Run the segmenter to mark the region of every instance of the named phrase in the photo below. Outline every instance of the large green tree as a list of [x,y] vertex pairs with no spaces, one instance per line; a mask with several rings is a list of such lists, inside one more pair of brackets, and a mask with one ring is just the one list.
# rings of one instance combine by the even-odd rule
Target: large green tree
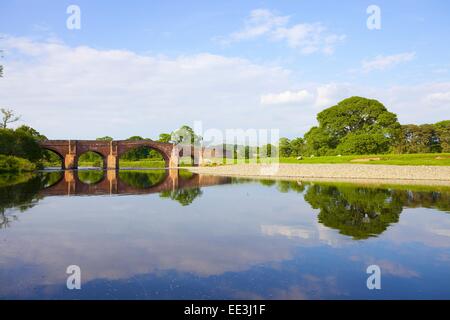
[[305,147],[306,153],[317,155],[331,155],[339,153],[349,154],[356,153],[363,153],[367,152],[368,144],[373,144],[376,146],[369,148],[371,153],[384,153],[389,151],[390,144],[398,135],[400,131],[400,125],[395,114],[388,111],[385,106],[376,100],[359,97],[351,97],[340,102],[336,105],[324,110],[317,115],[318,125],[305,134],[306,145]]

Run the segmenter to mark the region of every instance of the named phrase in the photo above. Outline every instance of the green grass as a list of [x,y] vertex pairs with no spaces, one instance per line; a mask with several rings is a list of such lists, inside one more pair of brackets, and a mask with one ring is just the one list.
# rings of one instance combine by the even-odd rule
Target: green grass
[[165,162],[161,160],[144,159],[142,160],[134,161],[120,160],[119,163],[119,167],[122,168],[164,168],[165,166]]
[[[280,163],[299,164],[340,164],[347,163],[351,164],[392,165],[419,165],[442,166],[450,166],[450,153],[433,153],[431,154],[393,154],[371,155],[330,156],[314,157],[302,157],[304,158],[298,161],[296,157],[282,158],[278,159]],[[263,163],[261,164],[274,162],[274,159],[261,158],[257,161],[254,159],[249,160],[242,159],[228,160],[228,164]],[[221,165],[226,163],[220,159],[211,159],[211,161]]]
[[309,158],[303,158],[302,160],[298,160],[295,158],[281,158],[280,163],[308,163],[312,164],[329,163],[350,163],[354,164],[393,165],[420,165],[443,166],[450,166],[450,153],[438,154],[434,153],[432,154],[394,154],[372,155],[363,155],[341,156],[342,157],[334,156],[329,156]]

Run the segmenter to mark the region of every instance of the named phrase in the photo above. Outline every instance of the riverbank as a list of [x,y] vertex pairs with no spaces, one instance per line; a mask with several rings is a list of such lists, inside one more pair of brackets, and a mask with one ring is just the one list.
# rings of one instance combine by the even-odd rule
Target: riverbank
[[190,167],[186,169],[194,173],[235,177],[256,178],[265,178],[290,180],[325,181],[331,181],[348,182],[401,184],[416,185],[433,185],[450,186],[450,167],[446,166],[414,166],[378,165],[376,166],[364,164],[280,164],[276,167],[260,164],[240,164],[236,165],[230,165],[210,167]]

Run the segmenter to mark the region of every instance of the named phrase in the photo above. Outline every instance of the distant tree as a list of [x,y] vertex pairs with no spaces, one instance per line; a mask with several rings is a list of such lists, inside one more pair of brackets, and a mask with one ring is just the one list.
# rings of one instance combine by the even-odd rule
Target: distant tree
[[202,141],[202,137],[196,134],[192,128],[186,125],[183,125],[182,127],[172,132],[171,136],[171,140],[179,144],[193,145],[197,145]]
[[293,156],[297,157],[302,155],[304,151],[304,139],[300,138],[295,138],[290,141],[291,156]]
[[292,149],[291,147],[290,140],[287,138],[280,138],[279,141],[279,152],[281,157],[290,157],[292,153]]
[[165,133],[161,133],[159,136],[159,137],[158,141],[160,142],[169,143],[171,140],[171,134]]
[[276,152],[276,148],[274,145],[270,144],[266,144],[261,147],[259,155],[262,157],[270,157],[274,156]]
[[4,66],[0,65],[0,77],[3,77],[3,67]]
[[113,138],[109,136],[103,136],[105,137],[99,137],[95,139],[98,141],[113,141]]
[[439,143],[441,152],[450,152],[450,120],[446,120],[437,123],[434,125],[436,133]]
[[14,114],[13,110],[2,108],[1,107],[0,111],[2,114],[2,122],[0,125],[1,126],[0,128],[6,129],[8,124],[11,123],[18,121],[21,117]]
[[146,139],[140,136],[132,136],[128,138],[125,140],[132,141],[147,140],[148,140],[150,139]]
[[250,146],[245,146],[244,149],[244,155],[245,159],[250,159],[252,157],[251,154],[251,150]]
[[441,131],[442,127],[438,128],[434,125],[429,124],[417,125],[410,124],[401,126],[401,133],[400,138],[396,140],[394,151],[401,153],[424,153],[439,152],[443,149],[440,144],[439,133],[443,136],[444,144],[445,146],[445,129]]

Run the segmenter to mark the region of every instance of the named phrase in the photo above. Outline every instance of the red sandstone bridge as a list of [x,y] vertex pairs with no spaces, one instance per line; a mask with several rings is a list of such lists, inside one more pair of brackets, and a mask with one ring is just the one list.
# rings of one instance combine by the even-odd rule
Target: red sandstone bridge
[[223,151],[218,149],[210,149],[202,147],[181,147],[175,144],[159,142],[150,140],[141,140],[135,141],[125,140],[109,141],[87,140],[48,140],[40,142],[42,148],[55,152],[62,160],[62,169],[76,169],[78,166],[78,160],[79,156],[88,151],[94,152],[100,155],[103,160],[103,168],[108,169],[118,169],[120,156],[129,151],[136,148],[145,147],[156,150],[161,154],[165,161],[167,168],[174,168],[178,167],[180,157],[188,156],[192,158],[195,165],[202,165],[206,158],[223,157]]
[[215,176],[193,175],[191,178],[185,179],[179,177],[177,169],[167,170],[166,175],[162,181],[148,188],[140,188],[132,186],[121,180],[119,175],[116,170],[108,170],[99,182],[92,184],[88,184],[83,182],[79,179],[76,171],[69,170],[65,171],[60,180],[54,184],[41,190],[40,194],[44,196],[54,196],[67,195],[71,196],[121,194],[149,194],[178,189],[198,188],[223,184],[227,184],[231,182],[231,178],[227,177]]

